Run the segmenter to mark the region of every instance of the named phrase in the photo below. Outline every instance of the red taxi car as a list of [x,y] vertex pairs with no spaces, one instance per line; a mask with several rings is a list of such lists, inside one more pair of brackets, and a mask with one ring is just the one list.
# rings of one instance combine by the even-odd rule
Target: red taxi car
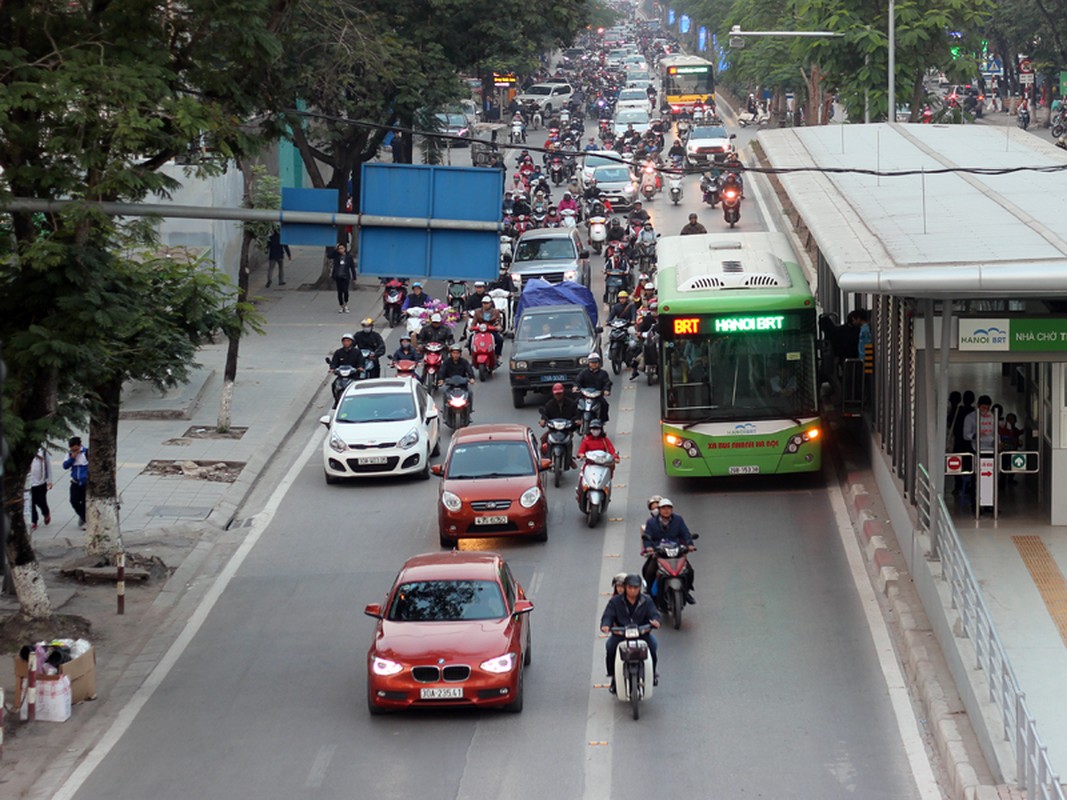
[[415,707],[502,707],[504,711],[521,712],[523,705],[523,669],[531,661],[529,614],[533,607],[502,557],[494,553],[449,551],[416,556],[405,562],[383,604],[366,605],[365,613],[378,619],[373,642],[367,654],[367,701],[370,714]]

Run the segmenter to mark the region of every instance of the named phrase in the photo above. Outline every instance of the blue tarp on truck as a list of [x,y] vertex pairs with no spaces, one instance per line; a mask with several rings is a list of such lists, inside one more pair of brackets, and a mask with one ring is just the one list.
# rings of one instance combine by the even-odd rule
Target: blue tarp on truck
[[598,305],[590,290],[580,283],[569,281],[553,284],[539,278],[534,278],[524,283],[522,292],[518,302],[516,313],[516,324],[526,308],[551,305],[580,305],[585,309],[594,327],[598,322]]

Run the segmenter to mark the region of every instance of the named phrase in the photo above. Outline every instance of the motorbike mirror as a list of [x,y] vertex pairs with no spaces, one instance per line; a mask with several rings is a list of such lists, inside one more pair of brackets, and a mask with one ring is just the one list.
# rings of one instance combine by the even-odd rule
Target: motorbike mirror
[[594,330],[596,334],[602,334],[603,330],[603,326],[596,326]]
[[325,426],[329,427],[331,421],[331,417],[327,414],[320,417],[319,422]]
[[587,250],[582,250],[579,254],[579,258],[582,259],[588,259],[590,255],[589,251]]
[[540,471],[546,471],[552,468],[552,459],[542,458],[540,461]]
[[698,533],[692,533],[691,536],[692,539],[695,540],[700,538],[700,534]]
[[735,139],[737,138],[737,134],[730,134],[729,139]]
[[383,615],[380,604],[376,603],[372,603],[365,606],[364,612],[366,615],[381,619]]
[[531,612],[535,606],[531,601],[524,599],[520,599],[515,602],[513,613],[517,615]]
[[441,476],[443,473],[443,465],[439,464],[431,465],[430,469],[431,473],[437,476]]
[[329,364],[331,362],[331,358],[330,356],[326,356],[324,359],[325,363]]

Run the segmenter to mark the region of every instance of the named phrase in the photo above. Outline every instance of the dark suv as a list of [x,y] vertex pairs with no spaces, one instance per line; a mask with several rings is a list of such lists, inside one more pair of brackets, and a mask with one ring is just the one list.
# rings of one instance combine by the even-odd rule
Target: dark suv
[[589,352],[599,351],[599,328],[595,328],[584,308],[579,305],[548,305],[526,308],[518,321],[509,362],[510,380],[515,408],[523,408],[526,391],[548,392],[554,383],[572,384],[580,371],[586,366]]

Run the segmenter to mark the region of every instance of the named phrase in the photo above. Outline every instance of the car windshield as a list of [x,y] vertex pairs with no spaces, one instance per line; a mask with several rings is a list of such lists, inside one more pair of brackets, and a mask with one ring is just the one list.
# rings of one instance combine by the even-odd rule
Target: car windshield
[[703,126],[692,129],[689,139],[727,139],[728,135],[724,127],[718,126]]
[[614,157],[599,155],[589,155],[585,157],[584,166],[588,168],[594,168],[605,165],[617,164],[620,156],[614,156]]
[[484,441],[459,444],[453,449],[449,461],[446,477],[450,479],[471,479],[526,476],[536,474],[528,445],[522,441]]
[[387,615],[387,620],[421,622],[500,619],[507,616],[507,608],[499,585],[492,581],[472,580],[409,581],[397,587]]
[[618,102],[635,101],[643,101],[647,102],[648,98],[646,92],[641,89],[632,88],[623,90],[619,93]]
[[626,82],[640,80],[649,80],[650,76],[648,72],[644,70],[634,70],[626,72]]
[[335,418],[336,423],[369,423],[407,420],[415,418],[415,409],[413,397],[406,393],[359,393],[343,398]]
[[606,183],[625,182],[630,180],[630,175],[629,171],[626,167],[618,166],[599,167],[595,172],[594,176],[598,183]]
[[462,127],[466,125],[466,119],[462,114],[456,113],[437,113],[436,117],[444,127]]
[[520,341],[542,341],[550,339],[585,338],[590,335],[589,327],[583,314],[576,312],[567,311],[551,314],[532,314],[521,317],[516,339]]
[[528,88],[525,93],[529,95],[542,95],[546,96],[550,94],[552,88],[551,86],[535,85]]
[[514,261],[556,260],[574,260],[577,256],[573,244],[569,238],[554,238],[550,239],[530,239],[519,242],[514,256]]
[[642,110],[625,110],[618,113],[615,118],[616,124],[627,124],[631,123],[638,124],[643,124],[648,123],[649,119],[648,113]]

